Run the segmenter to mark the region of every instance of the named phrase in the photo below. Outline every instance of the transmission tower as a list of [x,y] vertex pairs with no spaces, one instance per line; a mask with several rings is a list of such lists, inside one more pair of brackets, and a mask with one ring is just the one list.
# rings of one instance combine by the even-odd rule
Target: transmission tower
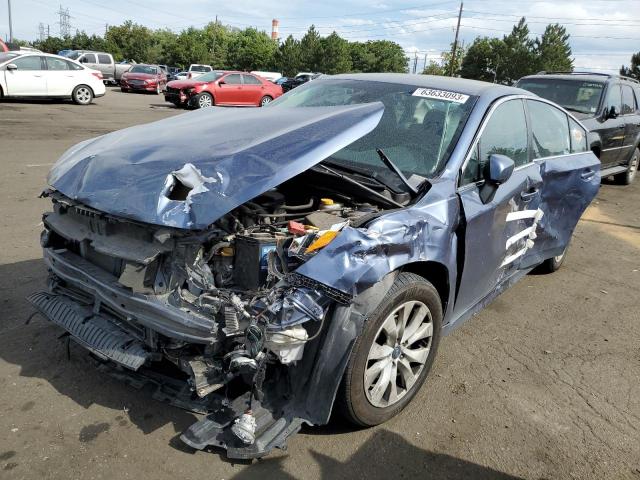
[[45,27],[44,23],[40,22],[38,26],[39,34],[39,39],[40,41],[44,41],[46,38],[46,34]]
[[71,30],[69,8],[63,9],[61,4],[58,11],[59,19],[59,30],[61,38],[69,37]]

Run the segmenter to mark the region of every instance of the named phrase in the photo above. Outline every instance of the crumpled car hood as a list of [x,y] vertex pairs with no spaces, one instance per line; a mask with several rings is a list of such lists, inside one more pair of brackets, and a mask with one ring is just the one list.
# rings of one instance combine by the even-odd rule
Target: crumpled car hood
[[[384,107],[381,102],[365,104],[330,107],[235,109],[213,107],[148,124],[132,127],[82,142],[68,150],[53,167],[47,179],[49,185],[70,198],[103,212],[147,223],[192,230],[204,229],[222,216],[243,203],[301,173],[373,130],[380,120]],[[187,198],[178,201],[167,198],[172,186],[177,180],[191,188]]]

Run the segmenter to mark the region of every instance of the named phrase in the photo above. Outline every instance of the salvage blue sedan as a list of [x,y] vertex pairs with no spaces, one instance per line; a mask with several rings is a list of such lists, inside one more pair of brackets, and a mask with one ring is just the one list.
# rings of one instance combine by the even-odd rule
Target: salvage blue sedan
[[256,110],[211,108],[89,139],[67,151],[52,169],[44,195],[52,199],[53,210],[45,215],[41,240],[50,274],[48,291],[31,294],[30,302],[118,377],[156,386],[156,396],[205,415],[180,437],[193,448],[224,447],[231,458],[258,458],[279,447],[304,424],[326,424],[334,408],[359,426],[378,425],[399,413],[412,399],[426,380],[442,336],[476,313],[534,268],[551,272],[561,267],[574,227],[600,187],[600,163],[588,146],[586,130],[573,116],[556,105],[520,89],[461,79],[395,74],[326,76],[293,90],[265,108]]

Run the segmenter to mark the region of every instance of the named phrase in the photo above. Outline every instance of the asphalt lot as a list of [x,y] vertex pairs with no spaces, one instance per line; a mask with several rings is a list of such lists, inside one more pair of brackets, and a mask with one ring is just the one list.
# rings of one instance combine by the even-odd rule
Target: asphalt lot
[[564,267],[554,275],[529,275],[470,322],[443,340],[430,378],[409,407],[395,419],[374,429],[356,430],[336,419],[328,426],[305,429],[290,441],[288,451],[275,453],[259,462],[234,464],[215,452],[193,452],[181,444],[177,435],[196,419],[196,415],[153,401],[147,391],[136,391],[87,367],[85,352],[72,346],[69,360],[65,343],[57,339],[61,331],[38,316],[25,326],[31,310],[23,297],[46,286],[39,241],[40,215],[49,202],[38,198],[52,163],[69,147],[82,140],[131,125],[157,120],[180,112],[166,106],[161,96],[123,93],[109,87],[107,95],[86,108],[59,102],[0,102],[0,479],[36,478],[239,479],[260,478],[332,479],[343,478],[497,479],[640,478],[640,178],[629,188],[606,183],[578,227]]

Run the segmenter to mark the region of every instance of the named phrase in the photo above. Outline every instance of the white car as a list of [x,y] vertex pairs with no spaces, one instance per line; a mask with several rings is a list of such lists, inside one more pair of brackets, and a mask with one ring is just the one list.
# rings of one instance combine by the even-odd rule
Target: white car
[[78,62],[56,55],[33,52],[12,51],[0,54],[0,97],[34,97],[57,98],[70,98],[76,103],[82,105],[90,104],[94,97],[99,97],[105,95],[105,87],[103,83],[103,76],[101,72],[88,68]]
[[213,68],[209,65],[195,64],[191,64],[189,68],[187,78],[192,79],[196,78],[199,76],[213,71]]
[[282,78],[283,76],[282,74],[277,72],[259,71],[251,71],[250,73],[257,75],[270,81],[275,83],[278,79]]

